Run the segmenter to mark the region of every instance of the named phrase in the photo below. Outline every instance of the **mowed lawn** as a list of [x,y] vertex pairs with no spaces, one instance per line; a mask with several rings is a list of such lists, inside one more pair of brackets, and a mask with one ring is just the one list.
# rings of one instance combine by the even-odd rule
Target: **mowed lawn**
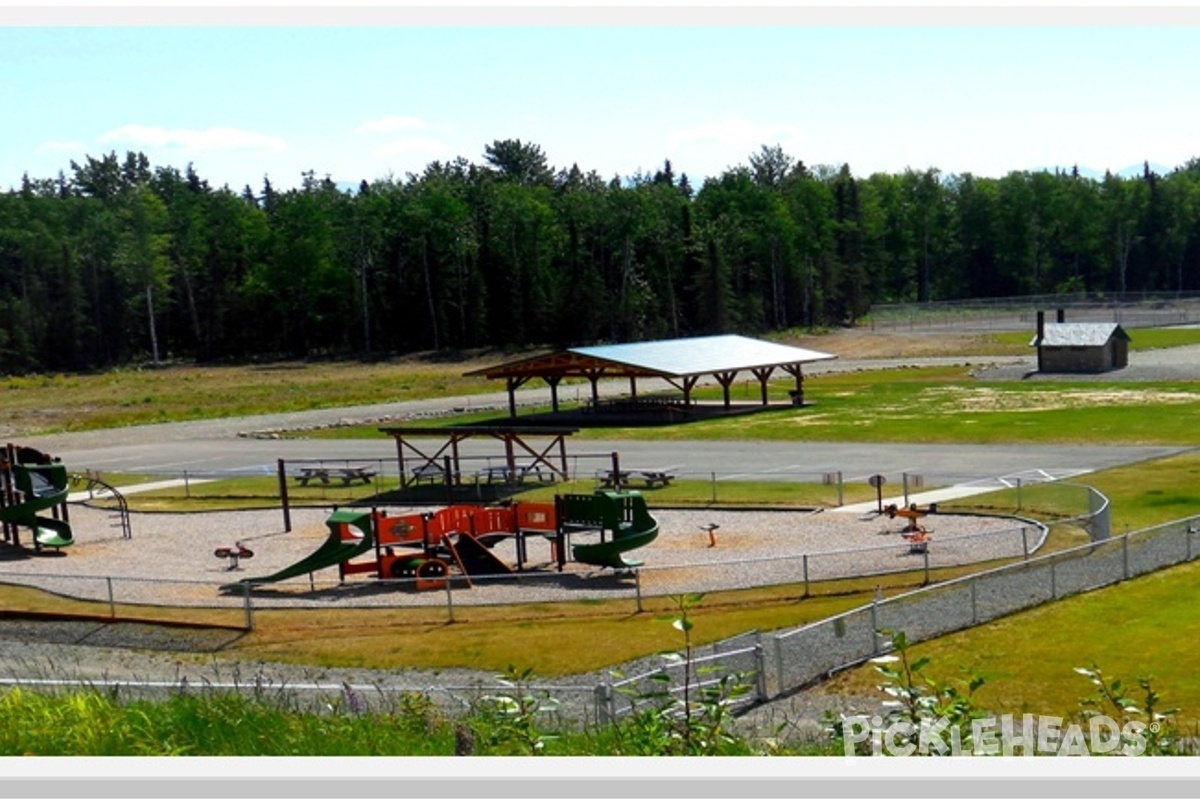
[[463,377],[463,371],[501,361],[502,355],[435,356],[430,354],[370,362],[347,360],[281,362],[222,366],[175,364],[154,368],[128,368],[93,374],[53,374],[0,377],[0,406],[5,410],[0,429],[9,436],[109,428],[141,424],[230,417],[331,408],[480,393],[503,389],[480,379]]
[[[1200,579],[1200,563],[1192,562],[1096,591],[1074,596],[964,631],[912,646],[911,657],[929,656],[932,663],[923,674],[940,681],[953,681],[974,673],[986,679],[976,705],[1000,713],[1068,716],[1079,711],[1079,700],[1093,695],[1094,687],[1074,669],[1098,667],[1130,688],[1132,698],[1140,703],[1145,695],[1136,688],[1138,678],[1147,678],[1163,698],[1160,708],[1179,707],[1178,721],[1193,732],[1200,726],[1200,674],[1195,667],[1195,643],[1200,637],[1200,614],[1196,612],[1195,587]],[[826,692],[874,695],[881,677],[868,665],[845,672],[824,686]]]
[[[591,434],[608,438],[811,440],[879,442],[1200,444],[1200,382],[1134,383],[1115,381],[992,382],[975,379],[966,367],[867,372],[808,377],[806,407],[665,428],[604,429]],[[1066,715],[1093,689],[1073,668],[1097,665],[1130,683],[1138,676],[1153,676],[1168,705],[1182,705],[1187,720],[1200,720],[1200,680],[1188,648],[1200,632],[1200,615],[1194,611],[1194,588],[1200,566],[1192,564],[1052,604],[916,647],[935,661],[928,673],[950,678],[969,668],[987,678],[980,704],[1000,710]],[[397,381],[408,380],[404,396],[423,397],[491,389],[485,382],[457,380],[467,365],[427,363],[428,375],[406,365],[293,365],[235,368],[239,376],[218,369],[213,382],[189,370],[152,370],[130,382],[120,375],[102,392],[105,376],[7,379],[16,419],[79,429],[142,421],[247,413],[397,399]],[[1115,532],[1200,513],[1200,457],[1191,455],[1096,474],[1087,479],[1114,499]],[[782,614],[771,602],[739,608],[715,606],[699,610],[695,622],[709,638],[755,627],[797,623],[812,606]],[[488,638],[462,637],[465,656],[495,658],[521,651],[523,640],[532,655],[544,651],[549,643],[528,620],[508,626],[497,620],[485,624]],[[633,651],[671,646],[669,616],[660,612],[641,619],[595,621],[607,636],[631,643]],[[267,636],[267,625],[243,644],[261,657],[288,658],[289,642],[312,637],[312,632],[280,626],[278,639]],[[371,636],[359,662],[344,649],[352,639],[329,635],[340,662],[368,663],[393,646]],[[848,672],[829,686],[833,691],[868,691],[878,678],[866,668]],[[388,652],[394,658],[461,663],[459,655],[432,655],[412,637],[407,653]],[[591,640],[588,619],[564,619],[552,626]],[[545,671],[570,670],[566,664],[530,657]],[[1195,343],[1196,331],[1176,336],[1177,344]],[[778,382],[773,390],[781,400],[788,382]],[[445,628],[431,621],[428,637]],[[703,390],[709,400],[720,396],[715,390]]]
[[[1095,591],[1078,595],[912,647],[913,657],[930,656],[932,664],[924,673],[939,680],[954,680],[974,672],[987,680],[979,695],[980,706],[1002,712],[1066,716],[1078,710],[1078,700],[1092,695],[1093,688],[1074,668],[1100,666],[1104,672],[1135,688],[1137,678],[1148,678],[1163,697],[1163,707],[1181,707],[1178,719],[1188,726],[1200,726],[1200,671],[1195,670],[1194,642],[1200,639],[1200,614],[1196,610],[1195,587],[1200,579],[1200,562],[1191,562]],[[1200,514],[1200,453],[1189,453],[1088,475],[1087,482],[1106,494],[1113,503],[1113,533],[1120,534]],[[871,694],[881,679],[872,667],[866,665],[846,672],[825,686],[826,691]]]
[[[722,439],[903,443],[922,442],[992,444],[1000,443],[1200,444],[1200,382],[1155,383],[1042,381],[1032,382],[982,381],[973,377],[965,366],[820,375],[806,380],[806,406],[660,428],[625,428],[588,431],[581,434],[613,438],[681,440]],[[720,396],[709,389],[697,394],[704,400]]]

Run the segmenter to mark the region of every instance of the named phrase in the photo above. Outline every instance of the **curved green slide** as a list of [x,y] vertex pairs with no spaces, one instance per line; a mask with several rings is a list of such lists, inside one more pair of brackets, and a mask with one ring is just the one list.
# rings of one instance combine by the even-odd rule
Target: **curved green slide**
[[[240,584],[257,584],[277,582],[339,564],[371,550],[374,546],[371,512],[339,510],[334,512],[326,521],[331,533],[323,544],[313,553],[296,563],[267,576],[243,579]],[[342,525],[348,525],[358,530],[362,535],[349,540],[343,540],[341,534]]]
[[22,502],[0,509],[0,521],[9,522],[32,529],[35,541],[41,547],[60,548],[74,544],[74,539],[70,525],[66,521],[45,517],[39,517],[37,513],[54,507],[66,501],[69,480],[65,466],[54,464],[44,465],[13,465],[11,469],[15,488],[20,492],[23,498]]
[[572,545],[572,554],[576,561],[592,565],[620,569],[641,566],[644,562],[625,558],[623,554],[651,543],[658,536],[659,528],[657,520],[649,514],[644,498],[638,492],[620,492],[609,491],[595,493],[592,497],[593,507],[588,517],[602,520],[604,529],[611,532],[612,538],[604,542]]

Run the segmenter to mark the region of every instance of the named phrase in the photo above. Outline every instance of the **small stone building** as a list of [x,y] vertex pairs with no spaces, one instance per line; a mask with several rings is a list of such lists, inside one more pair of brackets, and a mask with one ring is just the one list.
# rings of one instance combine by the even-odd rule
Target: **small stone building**
[[1118,323],[1070,323],[1064,322],[1044,323],[1040,312],[1038,333],[1030,343],[1038,351],[1038,371],[1046,373],[1096,373],[1120,369],[1128,366],[1128,344],[1131,338]]

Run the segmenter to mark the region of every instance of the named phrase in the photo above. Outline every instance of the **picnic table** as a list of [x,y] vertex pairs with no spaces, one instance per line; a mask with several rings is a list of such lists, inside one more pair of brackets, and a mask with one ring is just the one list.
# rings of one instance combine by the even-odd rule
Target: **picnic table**
[[658,486],[668,486],[676,476],[677,467],[638,468],[622,469],[618,471],[610,469],[599,470],[597,476],[602,486],[609,488],[614,488],[618,485],[625,486],[629,485],[633,479],[643,481],[646,488],[654,488]]
[[415,467],[412,473],[413,480],[418,483],[425,481],[432,483],[444,483],[446,473],[443,467],[433,462],[428,462]]
[[540,466],[528,465],[511,470],[507,465],[484,467],[476,472],[477,481],[491,484],[497,482],[508,484],[523,483],[528,479],[534,479],[542,483],[552,483],[557,479],[553,470],[544,469]]
[[303,486],[308,486],[311,481],[318,480],[323,484],[328,485],[331,477],[339,478],[343,486],[348,486],[357,481],[369,486],[377,472],[366,467],[332,467],[320,466],[316,467],[301,467],[295,479]]

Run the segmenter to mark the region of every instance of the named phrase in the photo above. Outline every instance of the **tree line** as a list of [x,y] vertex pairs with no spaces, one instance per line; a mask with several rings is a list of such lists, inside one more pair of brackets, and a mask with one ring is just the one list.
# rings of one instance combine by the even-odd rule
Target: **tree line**
[[211,187],[192,167],[151,166],[144,153],[91,155],[50,179],[29,179],[0,196],[0,372],[79,371],[165,358],[210,361],[354,355],[369,357],[428,350],[593,343],[854,324],[874,304],[1075,292],[1200,290],[1200,159],[1161,175],[1146,166],[1140,176],[1088,178],[1076,171],[1020,171],[996,179],[928,170],[854,177],[850,167],[808,166],[776,146],[764,146],[742,163],[695,186],[668,161],[654,173],[607,179],[590,170],[551,168],[540,146],[502,139],[486,147],[482,164],[462,159],[428,164],[422,173],[363,182],[350,191],[309,171],[295,189]]

